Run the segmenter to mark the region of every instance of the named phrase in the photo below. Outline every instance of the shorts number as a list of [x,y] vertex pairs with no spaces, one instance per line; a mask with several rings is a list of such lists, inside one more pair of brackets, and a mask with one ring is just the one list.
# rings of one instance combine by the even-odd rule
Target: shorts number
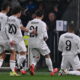
[[8,32],[11,34],[16,34],[17,30],[15,25],[13,24],[9,24],[9,28]]
[[[31,25],[30,30],[34,30],[35,29],[37,33],[38,28],[36,25],[36,27],[32,26]],[[37,37],[37,34],[34,35],[33,33],[30,33],[30,37]]]
[[71,42],[72,41],[68,40],[66,42],[66,51],[70,51],[71,49]]

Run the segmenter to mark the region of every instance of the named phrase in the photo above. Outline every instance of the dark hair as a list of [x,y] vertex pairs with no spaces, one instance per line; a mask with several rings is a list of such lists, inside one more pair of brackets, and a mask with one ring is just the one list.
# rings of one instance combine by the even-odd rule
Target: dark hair
[[38,10],[35,12],[36,16],[40,17],[44,15],[43,11],[42,10]]
[[2,3],[1,10],[5,10],[9,7],[11,6],[9,1],[5,1],[7,2]]
[[68,24],[68,29],[76,31],[75,30],[75,25],[74,21],[70,21]]
[[14,14],[16,14],[22,11],[22,10],[21,6],[17,6],[13,8],[11,12],[12,16]]

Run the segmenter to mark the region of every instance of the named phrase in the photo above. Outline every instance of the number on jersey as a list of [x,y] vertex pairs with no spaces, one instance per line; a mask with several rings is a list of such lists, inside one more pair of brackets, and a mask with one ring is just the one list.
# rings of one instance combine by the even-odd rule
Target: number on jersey
[[16,34],[17,30],[15,25],[13,24],[9,24],[9,31],[7,31],[11,34]]
[[[34,30],[35,29],[37,33],[38,28],[36,25],[36,27],[32,26],[31,25],[30,30]],[[37,37],[37,34],[30,33],[30,37]]]
[[71,49],[71,42],[72,41],[68,40],[66,42],[66,51],[70,51]]

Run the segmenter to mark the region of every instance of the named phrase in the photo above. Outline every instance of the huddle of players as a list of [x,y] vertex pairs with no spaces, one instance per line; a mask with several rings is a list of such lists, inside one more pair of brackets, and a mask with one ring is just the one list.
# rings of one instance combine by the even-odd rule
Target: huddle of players
[[[46,24],[42,21],[43,17],[43,12],[39,11],[39,10],[35,12],[36,16],[36,18],[32,20],[28,23],[26,28],[22,25],[20,20],[19,18],[21,15],[21,8],[19,6],[15,7],[12,11],[12,14],[9,18],[7,15],[8,11],[9,13],[10,8],[10,4],[11,3],[7,2],[5,3],[4,3],[1,9],[0,16],[0,68],[2,65],[3,61],[5,57],[5,50],[10,49],[11,52],[10,57],[10,67],[12,71],[10,74],[12,76],[18,76],[20,75],[16,73],[15,68],[16,54],[16,50],[19,53],[18,66],[20,66],[26,58],[26,52],[27,52],[24,41],[22,38],[22,35],[21,30],[25,31],[23,32],[28,32],[30,35],[29,45],[31,53],[33,54],[31,55],[33,56],[36,55],[37,51],[40,55],[41,53],[45,58],[46,65],[47,65],[50,72],[50,75],[54,76],[53,75],[58,71],[57,69],[53,69],[52,63],[49,53],[50,55],[50,51],[45,41],[48,39]],[[62,58],[61,69],[59,73],[59,75],[62,75],[64,71],[65,74],[69,74],[80,75],[80,71],[79,73],[80,67],[80,62],[77,54],[78,54],[79,51],[80,53],[80,38],[76,35],[74,33],[74,27],[76,27],[71,22],[68,28],[68,32],[60,36],[59,44],[58,48],[62,53]],[[30,68],[30,72],[33,76],[35,73],[35,59],[32,57],[32,60]],[[72,66],[73,70],[74,71],[70,71],[66,70],[68,66],[69,67]]]
[[[43,17],[43,12],[39,11],[39,10],[35,12],[36,16],[36,18],[31,21],[28,22],[30,23],[28,23],[26,28],[21,24],[21,20],[19,19],[21,15],[21,11],[22,11],[21,7],[17,6],[13,9],[12,8],[11,14],[13,14],[9,17],[8,18],[7,14],[10,10],[10,3],[8,2],[4,2],[6,3],[3,3],[0,14],[0,46],[1,50],[0,55],[0,67],[1,67],[5,58],[5,50],[10,49],[10,68],[12,72],[10,72],[10,76],[19,76],[19,74],[15,71],[16,63],[15,65],[16,59],[16,50],[19,54],[18,62],[18,66],[22,66],[21,65],[26,58],[26,56],[27,50],[23,39],[22,36],[21,30],[25,31],[23,32],[28,32],[30,34],[30,38],[29,42],[30,50],[33,54],[34,51],[36,51],[43,55],[44,56],[45,56],[46,65],[47,65],[50,72],[50,75],[54,75],[57,71],[56,69],[53,69],[52,60],[51,62],[50,54],[49,56],[50,51],[45,41],[48,39],[46,24],[42,21]],[[35,61],[33,58],[32,61],[30,65],[30,72],[33,76],[35,72]],[[37,53],[31,55],[33,55],[33,56]]]

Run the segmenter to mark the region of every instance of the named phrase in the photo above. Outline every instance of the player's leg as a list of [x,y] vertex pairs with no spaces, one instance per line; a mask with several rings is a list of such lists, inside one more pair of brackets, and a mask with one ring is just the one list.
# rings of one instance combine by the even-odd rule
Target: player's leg
[[48,67],[49,72],[50,70],[50,75],[53,76],[57,71],[58,73],[58,69],[56,68],[53,69],[53,66],[51,58],[49,54],[45,55],[46,66],[47,64]]
[[5,51],[5,50],[4,46],[0,45],[0,68],[1,68],[4,60],[6,56]]
[[[24,43],[24,41],[23,41],[19,43],[17,47],[18,49],[19,54],[18,63],[18,67],[20,67],[26,59],[27,51],[26,47]],[[21,74],[22,73],[25,71],[21,70]]]
[[15,50],[11,50],[10,59],[10,67],[12,71],[13,72],[14,72],[16,63],[16,51]]
[[44,56],[45,56],[46,65],[47,65],[51,75],[55,75],[53,74],[58,71],[57,68],[54,70],[53,71],[53,66],[52,61],[50,55],[50,51],[46,43],[44,42],[41,47],[40,50],[41,54]]
[[3,53],[0,53],[0,69],[2,66],[3,62],[5,58],[5,52],[1,52]]
[[68,58],[66,56],[62,56],[61,67],[61,68],[58,74],[60,76],[65,74],[65,70],[67,69],[67,65],[69,68]]
[[40,56],[40,52],[36,49],[30,49],[30,74],[33,75],[35,74],[35,68],[37,64],[38,60],[39,62]]
[[80,75],[80,61],[77,55],[76,57],[72,56],[71,56],[71,58],[70,62],[73,68],[73,71],[70,71],[66,70],[66,73],[72,75]]
[[36,66],[38,62],[40,59],[40,52],[36,49],[32,49],[32,55],[30,52],[31,55],[30,56],[32,59],[32,56],[34,60],[30,60],[32,61],[31,62],[33,61],[34,66]]
[[10,76],[19,76],[21,75],[17,74],[16,70],[15,72],[16,62],[16,52],[17,48],[16,50],[16,45],[12,46],[9,44],[10,50],[11,51],[10,56],[10,70],[11,68]]

